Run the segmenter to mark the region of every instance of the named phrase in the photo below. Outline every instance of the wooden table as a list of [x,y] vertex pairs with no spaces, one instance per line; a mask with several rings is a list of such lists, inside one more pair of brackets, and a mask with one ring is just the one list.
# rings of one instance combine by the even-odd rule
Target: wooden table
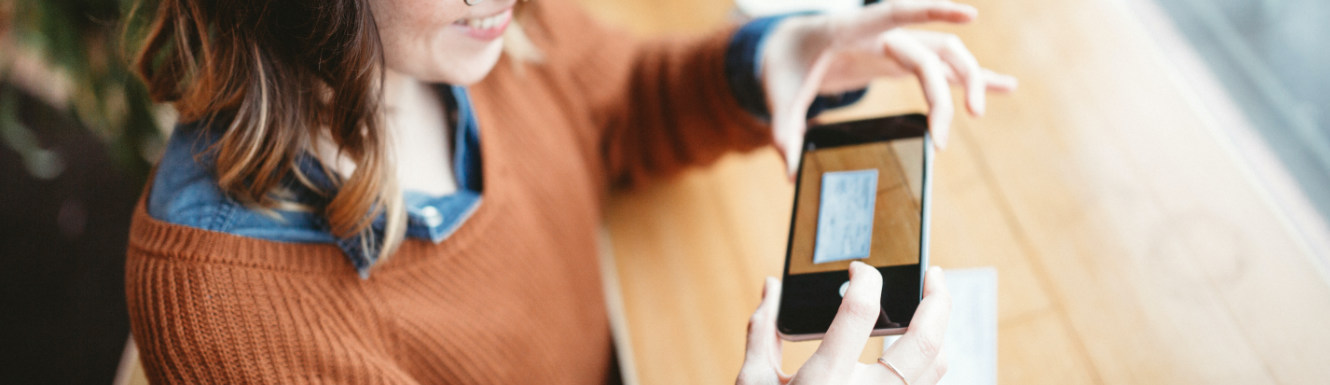
[[[949,148],[938,156],[934,197],[933,260],[945,268],[996,266],[999,272],[999,380],[1006,384],[1055,384],[1324,383],[1330,375],[1330,290],[1326,280],[1324,229],[1304,226],[1309,215],[1285,200],[1294,190],[1282,179],[1260,177],[1275,166],[1252,163],[1245,150],[1256,145],[1222,128],[1237,124],[1212,88],[1194,84],[1199,67],[1176,61],[1176,37],[1163,36],[1137,0],[1036,1],[1032,0],[975,0],[981,19],[965,28],[931,27],[961,35],[984,65],[1018,76],[1023,81],[1017,95],[991,98],[985,119],[957,118]],[[646,384],[719,384],[732,382],[742,360],[746,319],[759,301],[762,276],[780,276],[793,189],[773,151],[728,157],[719,164],[647,189],[616,194],[607,215],[613,259],[610,267],[626,351],[635,378]],[[708,30],[726,21],[730,2],[709,0],[583,0],[595,13],[644,35]],[[838,113],[836,119],[923,110],[922,98],[911,81],[877,83],[860,107]],[[785,367],[792,371],[809,355],[816,343],[786,344]],[[880,341],[865,350],[865,359],[875,356]]]

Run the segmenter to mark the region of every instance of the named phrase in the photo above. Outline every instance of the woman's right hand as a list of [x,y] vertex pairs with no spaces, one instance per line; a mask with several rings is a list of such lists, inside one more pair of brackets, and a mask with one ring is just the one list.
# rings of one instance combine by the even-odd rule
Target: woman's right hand
[[736,383],[740,385],[793,384],[897,384],[924,385],[937,383],[946,371],[946,357],[941,348],[949,317],[951,302],[941,268],[933,267],[926,272],[923,290],[923,298],[912,319],[906,333],[886,350],[881,358],[899,370],[899,375],[879,362],[866,364],[857,361],[879,316],[882,278],[877,270],[861,262],[853,262],[850,267],[850,283],[837,314],[818,349],[792,377],[781,371],[781,343],[776,327],[781,286],[776,278],[767,278],[763,301],[750,319],[746,358]]

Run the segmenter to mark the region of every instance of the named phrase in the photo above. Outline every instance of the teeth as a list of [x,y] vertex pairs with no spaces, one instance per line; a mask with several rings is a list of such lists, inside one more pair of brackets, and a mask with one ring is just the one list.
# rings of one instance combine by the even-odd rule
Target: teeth
[[464,22],[468,27],[475,29],[491,29],[499,26],[502,21],[502,14],[498,15],[479,19],[465,19]]

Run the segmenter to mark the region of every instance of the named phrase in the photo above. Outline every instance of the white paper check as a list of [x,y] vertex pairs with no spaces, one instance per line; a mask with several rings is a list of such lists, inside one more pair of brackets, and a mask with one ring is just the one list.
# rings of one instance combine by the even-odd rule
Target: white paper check
[[877,169],[828,172],[823,174],[814,255],[814,263],[820,263],[867,258],[870,254],[878,173]]

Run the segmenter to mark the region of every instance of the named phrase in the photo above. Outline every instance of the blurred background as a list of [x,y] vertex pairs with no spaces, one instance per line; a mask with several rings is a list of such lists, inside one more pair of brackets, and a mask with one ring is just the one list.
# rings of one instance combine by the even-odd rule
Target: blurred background
[[[949,268],[995,266],[998,272],[998,383],[1316,383],[1330,377],[1330,338],[1329,233],[1325,224],[1330,212],[1330,56],[1324,39],[1330,32],[1330,3],[1318,0],[1005,0],[975,0],[982,18],[971,26],[927,26],[961,36],[984,65],[1021,77],[1022,89],[1016,95],[995,97],[984,119],[958,118],[952,146],[939,158],[934,243],[935,263]],[[0,260],[1,383],[108,383],[116,373],[128,338],[122,271],[129,215],[173,118],[169,107],[154,106],[126,65],[144,18],[131,16],[134,0],[0,0]],[[606,269],[621,350],[633,380],[645,383],[729,383],[738,370],[747,315],[757,304],[762,276],[780,274],[792,192],[775,154],[763,151],[729,157],[717,165],[647,189],[616,193],[609,206]],[[580,0],[592,13],[641,37],[703,33],[744,19],[745,13],[726,0]],[[922,110],[918,87],[910,80],[877,81],[865,102],[830,116],[831,120]],[[810,344],[788,344],[786,367],[794,369],[812,350]]]
[[104,0],[0,0],[0,259],[0,288],[0,342],[1,383],[106,384],[114,375],[128,336],[123,284],[123,259],[131,210],[163,135],[141,84],[129,73],[121,41],[130,1]]

